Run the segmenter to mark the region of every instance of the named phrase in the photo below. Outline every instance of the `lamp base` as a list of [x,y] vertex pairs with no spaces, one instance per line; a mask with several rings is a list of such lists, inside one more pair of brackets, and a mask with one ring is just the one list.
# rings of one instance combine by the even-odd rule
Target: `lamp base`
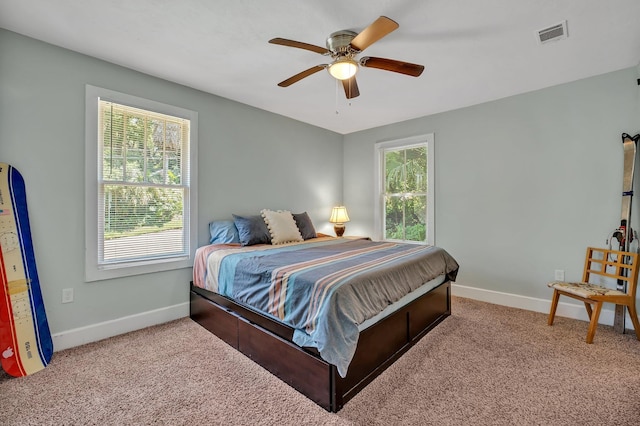
[[342,237],[345,231],[345,225],[343,224],[335,224],[334,226],[334,230],[336,234],[337,237]]

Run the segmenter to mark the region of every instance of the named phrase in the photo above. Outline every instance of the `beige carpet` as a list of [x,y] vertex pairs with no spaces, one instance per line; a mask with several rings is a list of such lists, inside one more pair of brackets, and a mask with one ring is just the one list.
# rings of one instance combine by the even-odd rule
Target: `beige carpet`
[[611,327],[599,326],[593,345],[584,344],[587,323],[558,317],[553,327],[546,326],[546,315],[492,305],[467,299],[453,298],[453,316],[448,318],[336,414],[328,413],[187,318],[54,354],[52,363],[44,370],[28,377],[16,379],[0,372],[0,425],[134,425],[139,424],[182,425],[578,425],[640,425],[640,342],[632,335],[614,333]]

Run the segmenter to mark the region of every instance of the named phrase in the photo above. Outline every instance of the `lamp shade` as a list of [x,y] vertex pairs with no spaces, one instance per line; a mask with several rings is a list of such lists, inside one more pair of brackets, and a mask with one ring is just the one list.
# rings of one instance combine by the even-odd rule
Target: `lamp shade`
[[338,207],[333,207],[331,215],[329,221],[331,223],[344,223],[350,221],[349,217],[347,213],[346,207],[342,206],[336,206]]

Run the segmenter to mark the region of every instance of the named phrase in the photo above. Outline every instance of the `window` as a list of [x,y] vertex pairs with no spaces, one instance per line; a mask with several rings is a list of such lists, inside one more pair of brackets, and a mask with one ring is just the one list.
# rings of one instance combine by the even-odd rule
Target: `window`
[[197,113],[184,109],[91,86],[86,87],[86,280],[91,281],[191,266],[193,248],[196,243],[196,191],[191,176],[197,176],[194,169],[197,128]]
[[378,239],[433,244],[435,240],[434,229],[434,141],[433,134],[429,134],[395,141],[376,143],[376,158],[377,202],[375,219]]

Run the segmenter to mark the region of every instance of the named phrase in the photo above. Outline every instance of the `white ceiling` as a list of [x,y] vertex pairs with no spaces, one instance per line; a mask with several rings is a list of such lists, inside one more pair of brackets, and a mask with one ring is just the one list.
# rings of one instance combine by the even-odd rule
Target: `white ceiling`
[[[0,27],[133,69],[343,134],[480,103],[638,65],[640,61],[640,0],[293,0],[0,0]],[[363,55],[383,57],[425,65],[425,72],[417,78],[370,68],[361,69],[357,76],[361,96],[347,102],[342,87],[326,72],[322,71],[286,88],[277,87],[277,83],[307,68],[327,62],[327,58],[313,52],[267,43],[270,38],[280,37],[322,46],[330,33],[345,29],[359,32],[381,15],[388,16],[399,23],[399,28],[367,49]],[[568,20],[568,39],[541,45],[536,40],[536,31],[559,23]]]

